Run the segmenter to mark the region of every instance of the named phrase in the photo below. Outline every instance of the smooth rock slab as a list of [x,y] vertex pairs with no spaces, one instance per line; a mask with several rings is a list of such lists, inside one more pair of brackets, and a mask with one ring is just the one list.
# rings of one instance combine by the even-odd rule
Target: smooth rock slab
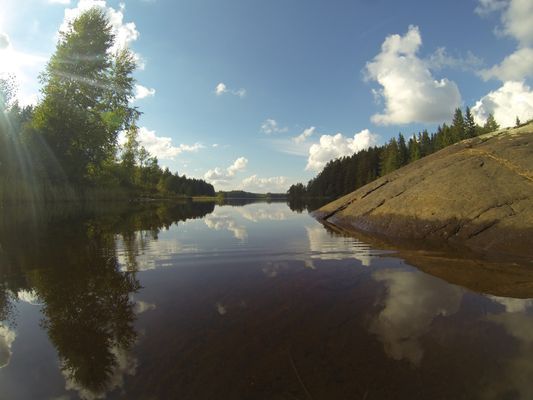
[[533,122],[522,127],[502,130],[460,142],[408,165],[326,205],[313,213],[315,217],[340,227],[396,240],[410,239],[430,243],[445,242],[470,248],[485,253],[496,253],[521,257],[533,257]]

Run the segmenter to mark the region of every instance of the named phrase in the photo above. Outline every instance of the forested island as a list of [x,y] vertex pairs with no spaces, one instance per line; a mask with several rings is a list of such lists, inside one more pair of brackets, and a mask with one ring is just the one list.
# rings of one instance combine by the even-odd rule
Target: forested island
[[[129,49],[114,50],[116,40],[107,16],[99,8],[92,8],[79,16],[66,32],[61,32],[55,51],[41,76],[41,99],[36,106],[20,107],[16,99],[17,90],[13,77],[0,78],[0,203],[39,202],[85,200],[117,200],[147,197],[151,198],[205,196],[215,196],[214,186],[200,179],[192,179],[160,167],[157,159],[139,144],[137,122],[142,112],[133,104],[135,81],[132,75],[137,65],[133,54]],[[121,132],[125,137],[124,143],[118,143]]]

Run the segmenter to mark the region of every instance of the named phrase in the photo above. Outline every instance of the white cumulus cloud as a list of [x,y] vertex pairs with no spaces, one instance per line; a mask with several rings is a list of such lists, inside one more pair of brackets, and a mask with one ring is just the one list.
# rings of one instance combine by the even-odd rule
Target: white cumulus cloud
[[533,2],[530,0],[478,0],[478,5],[475,10],[481,16],[494,12],[501,12],[501,27],[497,28],[496,32],[508,36],[515,38],[522,46],[533,45]]
[[258,175],[254,174],[242,180],[242,185],[244,189],[249,191],[270,192],[285,192],[288,188],[288,182],[287,178],[283,176],[267,177],[259,177]]
[[215,87],[215,92],[217,95],[221,95],[227,92],[227,88],[225,84],[221,82],[222,83],[217,84],[216,89]]
[[493,114],[497,122],[503,127],[514,125],[516,117],[523,121],[533,118],[533,92],[524,80],[533,76],[533,70],[531,66],[533,62],[533,2],[529,0],[478,0],[478,6],[475,11],[482,16],[489,13],[496,12],[501,13],[501,26],[496,28],[496,33],[514,38],[517,42],[517,48],[514,52],[507,56],[499,63],[487,69],[481,70],[479,74],[484,80],[497,79],[503,82],[502,86],[498,89],[490,92],[479,100],[471,110],[477,123],[482,124],[486,121],[489,113]]
[[313,144],[310,148],[306,170],[320,171],[330,160],[340,157],[349,156],[357,152],[378,144],[378,135],[371,133],[367,128],[355,134],[353,138],[345,137],[341,132],[334,135],[322,135],[318,143]]
[[226,168],[217,167],[213,169],[208,170],[204,175],[204,179],[209,182],[216,184],[225,183],[232,179],[238,172],[243,171],[246,167],[248,163],[248,159],[244,157],[238,157],[232,164]]
[[397,34],[388,36],[382,44],[381,52],[371,61],[367,63],[365,70],[367,79],[376,81],[382,86],[381,90],[375,92],[385,103],[385,109],[383,113],[372,115],[372,122],[384,125],[420,122],[424,123],[439,122],[449,119],[453,112],[461,104],[461,96],[455,83],[445,78],[438,80],[433,77],[428,63],[417,56],[422,40],[418,27],[410,26],[407,33],[403,36]]
[[481,16],[493,12],[501,12],[501,26],[496,28],[496,33],[514,38],[517,41],[518,47],[515,52],[509,55],[499,64],[487,69],[480,71],[480,76],[486,80],[494,78],[503,82],[512,80],[517,81],[533,76],[533,70],[531,66],[533,62],[533,2],[530,0],[479,0],[479,4],[476,10]]
[[233,177],[236,173],[245,169],[248,163],[248,160],[244,157],[239,157],[239,158],[235,160],[233,164],[227,168],[227,174],[229,177]]
[[155,96],[156,90],[152,88],[148,88],[142,85],[136,83],[135,88],[135,99],[138,100],[146,98]]
[[518,81],[525,79],[529,76],[533,76],[533,48],[526,47],[519,49],[505,58],[501,63],[490,68],[480,71],[480,74],[484,80],[488,80],[494,78],[504,81],[509,81],[513,80]]
[[295,137],[293,137],[293,141],[298,144],[305,142],[307,139],[315,133],[316,129],[313,125],[312,127],[306,129],[299,135]]
[[496,120],[502,127],[513,126],[517,116],[521,121],[526,121],[533,118],[533,92],[531,88],[523,82],[508,81],[504,83],[502,87],[489,93],[478,101],[472,109],[473,116],[476,122],[481,125],[485,123],[489,113],[493,114]]
[[228,88],[226,84],[222,82],[219,82],[215,88],[215,93],[218,97],[224,94],[231,94],[241,98],[245,97],[247,92],[244,88],[236,89],[237,90]]
[[141,146],[143,146],[151,155],[155,156],[159,159],[172,159],[182,153],[187,152],[196,152],[204,147],[201,143],[196,143],[191,145],[183,144],[176,146],[172,144],[172,137],[157,136],[156,132],[145,127],[139,127],[138,140]]
[[277,121],[273,119],[267,119],[262,123],[261,128],[261,132],[267,134],[267,135],[280,133],[284,133],[288,132],[288,128],[286,127],[280,127]]

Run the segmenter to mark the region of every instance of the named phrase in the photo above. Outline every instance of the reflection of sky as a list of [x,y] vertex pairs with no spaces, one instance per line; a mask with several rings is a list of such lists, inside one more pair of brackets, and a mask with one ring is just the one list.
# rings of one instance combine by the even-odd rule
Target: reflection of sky
[[311,258],[323,260],[344,260],[348,258],[358,259],[363,266],[370,266],[373,257],[373,253],[370,246],[353,238],[331,235],[321,224],[313,224],[315,225],[305,227],[309,242],[309,246],[311,253]]
[[533,309],[533,299],[526,299],[508,298],[493,296],[486,296],[491,300],[505,307],[506,312],[511,313],[524,312],[528,309]]
[[76,382],[75,378],[70,375],[68,371],[62,371],[65,378],[65,389],[68,391],[72,390],[78,392],[79,397],[85,400],[90,400],[103,399],[107,397],[107,393],[124,386],[124,380],[126,376],[134,376],[138,366],[138,361],[130,352],[124,349],[116,347],[111,348],[112,355],[114,356],[117,364],[106,386],[102,391],[96,392],[91,391],[80,385]]
[[514,355],[507,361],[502,363],[501,373],[497,382],[492,382],[488,386],[484,397],[490,399],[511,398],[515,399],[528,400],[533,399],[533,313],[533,299],[516,299],[504,298],[493,296],[487,296],[493,301],[505,307],[505,312],[497,314],[488,314],[487,319],[491,322],[497,324],[504,328],[507,334],[513,338],[517,343],[517,350]]
[[244,207],[240,207],[235,209],[242,217],[250,221],[255,222],[263,221],[267,220],[274,221],[284,221],[290,219],[294,214],[289,208],[284,205],[284,203],[282,207],[277,207],[273,208],[272,205],[266,205],[262,203],[257,203]]
[[155,304],[139,300],[135,302],[134,308],[134,312],[138,315],[143,313],[147,311],[150,311],[156,309],[156,305]]
[[36,290],[19,290],[17,294],[17,298],[21,301],[25,302],[32,305],[41,305],[42,303],[38,297],[35,291]]
[[[104,389],[98,392],[91,391],[79,384],[75,379],[67,370],[62,371],[65,381],[65,389],[76,391],[80,397],[85,400],[93,400],[106,398],[108,393],[112,392],[113,390],[122,388],[124,385],[124,381],[127,376],[135,376],[138,365],[138,361],[129,350],[116,346],[111,349],[111,354],[115,359],[116,365]],[[134,312],[138,315],[156,309],[155,304],[140,300],[134,300]]]
[[[446,330],[443,341],[464,340],[464,318],[468,318],[467,326],[494,328],[487,337],[487,343],[499,342],[493,358],[501,368],[501,377],[484,385],[484,399],[508,398],[533,399],[531,379],[533,375],[533,299],[515,299],[475,294],[408,267],[400,259],[379,257],[380,252],[355,239],[331,233],[307,215],[292,213],[285,204],[253,204],[243,207],[217,206],[213,213],[203,218],[175,224],[153,236],[148,232],[136,232],[127,244],[119,236],[117,246],[118,261],[123,271],[133,258],[140,271],[172,266],[177,268],[137,275],[144,289],[129,297],[137,317],[136,327],[139,337],[132,352],[114,346],[112,352],[117,361],[108,385],[99,393],[88,392],[67,373],[59,371],[56,351],[39,327],[39,307],[26,305],[41,303],[34,290],[21,290],[16,294],[17,320],[17,331],[0,323],[0,369],[0,387],[8,394],[19,393],[18,385],[26,379],[32,394],[42,389],[40,381],[46,379],[56,395],[70,391],[64,398],[96,399],[122,395],[131,379],[141,379],[142,362],[147,358],[165,357],[173,342],[161,341],[154,353],[143,353],[150,336],[173,325],[185,330],[190,328],[178,323],[183,314],[168,312],[170,304],[182,304],[194,311],[193,317],[210,322],[212,317],[225,326],[248,316],[253,319],[274,299],[292,305],[286,313],[297,312],[304,306],[290,299],[302,286],[298,282],[307,282],[319,295],[310,323],[319,323],[333,314],[318,301],[334,294],[336,305],[351,300],[348,309],[340,308],[338,312],[348,320],[357,319],[357,324],[347,324],[339,328],[351,340],[364,337],[378,344],[378,353],[384,348],[388,364],[400,359],[414,367],[430,365],[434,362],[435,335],[443,326]],[[182,279],[207,290],[193,294],[175,289],[175,283]],[[29,312],[36,315],[32,325],[21,323]],[[411,368],[411,372],[423,376],[428,370]],[[182,271],[177,267],[184,265],[212,268],[190,268]],[[366,290],[352,290],[352,277],[355,286],[362,284]],[[480,370],[475,377],[488,377],[490,372]],[[345,285],[338,285],[338,277],[349,277]],[[249,292],[257,284],[269,289]],[[332,268],[334,275],[327,271],[332,264],[348,268]],[[39,341],[35,340],[35,331],[45,338]],[[207,314],[203,314],[202,301],[206,301]],[[373,268],[349,268],[364,264]],[[23,395],[18,398],[40,398],[35,396]],[[304,265],[319,271],[306,271]],[[305,302],[306,312],[312,304]],[[353,356],[367,356],[362,352]],[[36,379],[36,371],[43,375]]]
[[0,369],[7,366],[11,358],[12,353],[11,348],[14,341],[16,337],[15,331],[4,325],[5,324],[0,323]]
[[169,261],[177,254],[190,254],[198,252],[196,245],[191,245],[183,244],[175,238],[165,232],[160,233],[157,239],[151,238],[147,238],[145,232],[136,232],[131,240],[136,244],[131,248],[127,247],[122,237],[118,237],[117,250],[117,255],[121,270],[125,271],[130,268],[132,258],[136,266],[134,269],[139,271],[150,270],[163,266],[167,266]]
[[237,221],[228,212],[220,211],[216,211],[211,214],[207,215],[204,219],[206,225],[210,228],[218,231],[222,230],[226,230],[232,233],[235,238],[242,241],[246,240],[248,238],[248,234],[246,229],[243,225],[239,225]]
[[285,203],[254,203],[239,207],[229,206],[216,206],[213,212],[200,219],[189,220],[172,225],[168,230],[163,230],[154,236],[147,232],[137,232],[128,238],[117,236],[117,256],[122,271],[131,270],[143,271],[162,267],[182,265],[189,262],[198,263],[200,259],[213,261],[226,260],[230,258],[244,260],[259,256],[270,259],[291,256],[296,252],[304,252],[308,249],[302,247],[300,232],[302,228],[300,224],[294,224],[294,220],[308,219],[310,217],[292,212]]
[[[369,266],[373,258],[378,252],[356,239],[329,233],[323,226],[306,215],[292,212],[285,203],[254,203],[239,207],[229,206],[216,206],[213,212],[202,219],[192,220],[172,225],[169,230],[163,230],[153,237],[146,232],[137,232],[126,243],[124,238],[118,237],[117,254],[122,270],[128,269],[142,271],[161,267],[181,265],[185,262],[199,262],[199,259],[214,258],[221,260],[229,257],[242,260],[261,257],[263,262],[283,262],[289,260],[302,261],[307,268],[315,269],[317,260],[358,260],[362,265]],[[301,234],[303,228],[306,235]]]
[[385,284],[387,291],[381,312],[370,322],[370,331],[378,336],[383,343],[387,354],[392,358],[398,360],[406,360],[415,365],[419,364],[423,356],[423,350],[419,340],[422,335],[429,331],[431,324],[435,317],[450,315],[457,312],[463,294],[463,290],[455,286],[450,285],[439,279],[418,271],[385,269],[373,273],[374,280]]

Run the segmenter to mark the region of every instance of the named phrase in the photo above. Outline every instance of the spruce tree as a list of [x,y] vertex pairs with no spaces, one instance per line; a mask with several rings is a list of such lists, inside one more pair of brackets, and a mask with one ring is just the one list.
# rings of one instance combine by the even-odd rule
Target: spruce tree
[[498,123],[496,121],[493,114],[491,113],[490,112],[485,123],[484,128],[485,132],[492,132],[498,130],[500,127]]
[[380,175],[383,176],[399,168],[400,167],[399,158],[399,150],[398,143],[396,138],[392,138],[382,151],[382,155],[380,161]]
[[409,162],[413,162],[421,158],[420,145],[421,144],[417,141],[416,137],[413,136],[409,141]]
[[451,132],[450,132],[452,136],[451,141],[455,143],[465,138],[465,123],[464,118],[462,112],[460,108],[456,108],[454,113],[453,120],[451,128]]
[[471,138],[475,136],[476,134],[476,124],[470,108],[467,105],[466,109],[464,122],[465,130],[465,134],[466,138]]
[[402,166],[407,164],[409,160],[409,153],[404,136],[400,133],[399,132],[398,139],[398,166]]

